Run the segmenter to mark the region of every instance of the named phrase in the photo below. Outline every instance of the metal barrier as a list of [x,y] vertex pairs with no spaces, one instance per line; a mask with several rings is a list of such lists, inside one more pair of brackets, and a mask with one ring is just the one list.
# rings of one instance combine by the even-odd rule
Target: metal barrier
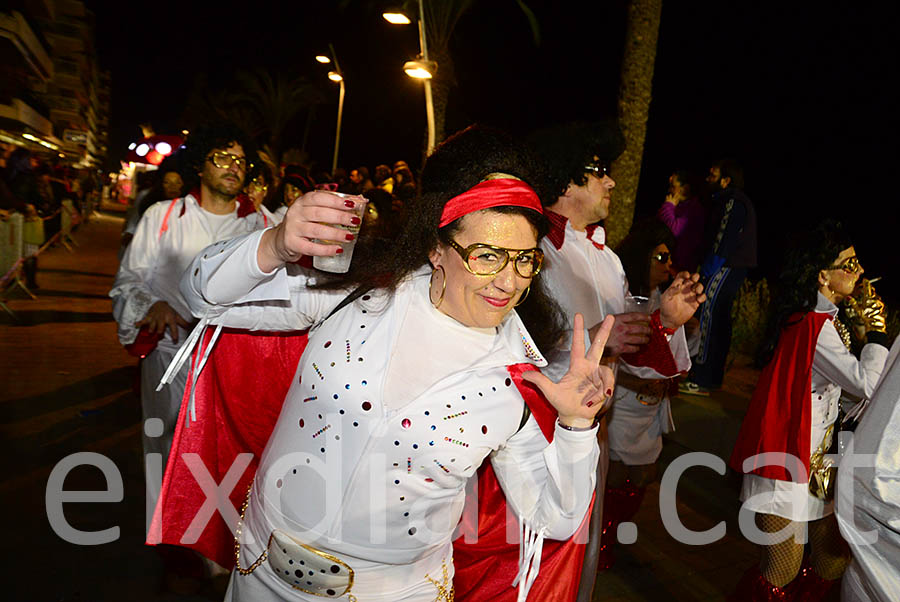
[[[25,217],[20,213],[16,212],[11,214],[8,220],[0,220],[0,307],[16,319],[15,313],[6,304],[7,295],[17,287],[18,287],[32,299],[38,299],[28,288],[22,278],[22,268],[25,260],[29,257],[38,256],[62,237],[62,231],[58,232],[39,247],[37,251],[27,256],[24,255],[24,237]],[[63,209],[63,215],[68,213]]]
[[77,247],[77,243],[71,235],[73,225],[80,223],[80,215],[75,208],[71,199],[64,199],[61,203],[62,207],[61,212],[61,220],[60,241],[69,252],[73,252],[72,244]]
[[14,312],[5,304],[7,292],[18,286],[33,298],[34,297],[21,280],[21,269],[24,261],[23,254],[23,235],[24,217],[19,213],[12,213],[8,220],[0,221],[0,275],[0,307],[15,318]]

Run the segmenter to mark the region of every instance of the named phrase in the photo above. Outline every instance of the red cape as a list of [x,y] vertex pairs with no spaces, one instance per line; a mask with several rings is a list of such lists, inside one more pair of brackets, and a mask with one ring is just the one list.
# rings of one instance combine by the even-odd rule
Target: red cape
[[[215,512],[200,534],[187,529],[206,500],[206,495],[183,459],[183,454],[198,454],[217,485],[221,483],[239,454],[250,452],[254,455],[229,494],[230,503],[239,512],[262,453],[276,422],[307,339],[307,333],[290,332],[284,333],[254,332],[225,328],[198,379],[194,401],[197,419],[187,426],[191,376],[183,400],[160,496],[147,539],[148,544],[170,544],[191,548],[228,569],[234,566],[234,544],[233,533],[219,512]],[[201,356],[212,335],[211,328],[194,351],[193,361]]]
[[[742,425],[730,461],[730,467],[739,472],[749,472],[771,479],[804,483],[808,481],[810,450],[811,412],[811,371],[817,340],[824,323],[832,317],[828,314],[812,311],[805,314],[793,314],[782,331],[772,359],[762,371]],[[748,471],[743,470],[743,460],[761,453],[779,454],[780,458],[763,465],[757,460]]]
[[[511,585],[518,572],[519,545],[507,543],[507,523],[518,526],[517,518],[508,511],[506,501],[489,460],[485,460],[478,472],[478,498],[468,495],[460,526],[461,535],[454,541],[455,595],[456,602],[515,602],[519,590]],[[545,540],[539,574],[528,595],[529,600],[562,602],[575,600],[577,596],[586,544],[574,542],[587,541],[592,503],[575,536],[566,541]],[[507,369],[548,441],[552,441],[557,413],[538,390],[521,378],[522,373],[536,368],[529,364],[516,364]],[[465,543],[466,534],[477,533],[477,543]]]

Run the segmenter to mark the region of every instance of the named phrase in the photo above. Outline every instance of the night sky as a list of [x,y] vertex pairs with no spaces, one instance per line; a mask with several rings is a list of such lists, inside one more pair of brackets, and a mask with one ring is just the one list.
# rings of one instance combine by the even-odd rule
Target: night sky
[[[669,0],[664,5],[637,214],[651,214],[664,198],[668,173],[678,167],[705,172],[711,159],[728,155],[744,162],[748,193],[756,204],[760,225],[761,267],[750,276],[770,275],[783,251],[785,239],[823,216],[838,216],[852,229],[857,252],[869,275],[886,277],[877,289],[896,305],[900,300],[893,241],[899,222],[891,176],[896,175],[897,99],[896,89],[896,3],[874,3],[870,6],[805,2],[698,2]],[[333,42],[347,82],[340,166],[417,161],[426,127],[422,86],[405,75],[400,67],[419,50],[415,28],[391,26],[361,2],[342,12],[335,1],[200,3],[189,2],[119,3],[85,0],[97,16],[97,43],[101,67],[112,70],[110,153],[114,158],[139,136],[138,123],[150,121],[158,133],[177,133],[186,99],[200,72],[215,86],[227,86],[238,68],[268,67],[317,81],[330,101],[317,107],[307,147],[313,159],[326,169],[330,167],[338,92],[314,57]],[[548,123],[614,116],[625,24],[625,0],[588,2],[527,0],[540,21],[542,42],[536,47],[526,21],[512,0],[480,0],[459,22],[451,45],[459,84],[451,94],[447,117],[448,134],[478,120],[521,133]],[[290,130],[299,147],[306,115],[302,113]]]

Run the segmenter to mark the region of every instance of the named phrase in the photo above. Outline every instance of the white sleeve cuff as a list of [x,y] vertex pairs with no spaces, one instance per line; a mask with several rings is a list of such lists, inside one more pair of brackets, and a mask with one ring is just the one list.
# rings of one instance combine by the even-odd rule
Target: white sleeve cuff
[[264,230],[260,230],[245,236],[218,243],[206,249],[193,267],[192,277],[198,290],[203,290],[205,298],[210,302],[216,304],[232,304],[258,301],[287,300],[291,298],[286,269],[282,266],[268,273],[259,268],[257,257],[258,249]]

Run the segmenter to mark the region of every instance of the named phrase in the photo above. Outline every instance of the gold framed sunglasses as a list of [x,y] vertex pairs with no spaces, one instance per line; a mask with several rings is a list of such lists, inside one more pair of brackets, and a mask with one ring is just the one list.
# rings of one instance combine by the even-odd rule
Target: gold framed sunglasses
[[531,278],[539,273],[545,256],[539,248],[525,249],[509,249],[483,243],[476,243],[464,248],[451,239],[449,245],[459,253],[467,270],[474,275],[485,276],[495,275],[504,269],[512,256],[515,273],[524,278]]
[[252,168],[253,164],[248,161],[246,157],[240,156],[223,151],[216,151],[206,158],[216,166],[221,169],[225,169],[229,168],[233,165],[237,165],[238,169],[245,172]]
[[844,261],[844,262],[838,265],[829,266],[828,270],[836,270],[840,269],[847,273],[852,274],[856,274],[861,270],[861,266],[857,257],[853,256]]

